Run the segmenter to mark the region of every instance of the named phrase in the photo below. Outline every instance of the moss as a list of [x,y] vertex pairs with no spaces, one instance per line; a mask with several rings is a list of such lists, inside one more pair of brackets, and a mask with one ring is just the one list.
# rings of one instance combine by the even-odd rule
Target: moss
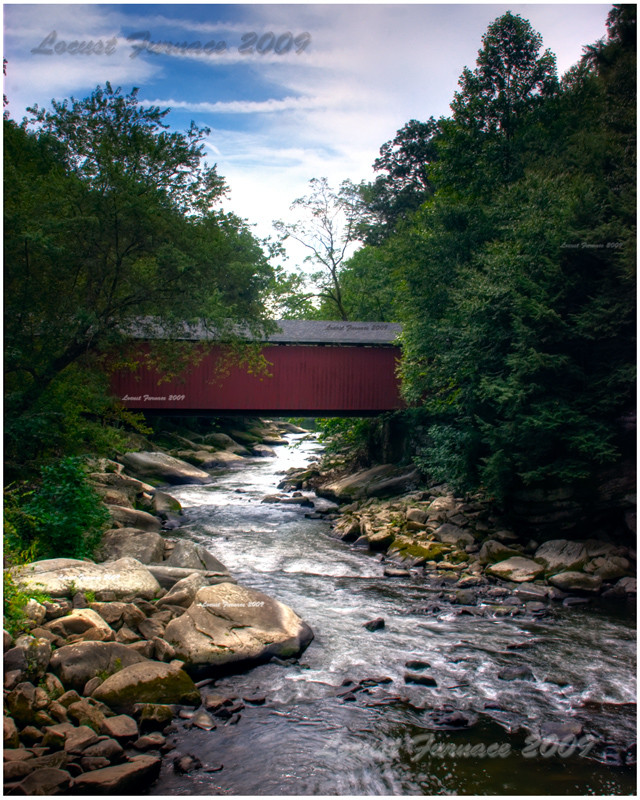
[[463,551],[457,551],[449,554],[449,561],[454,564],[458,564],[468,562],[470,557],[469,554]]

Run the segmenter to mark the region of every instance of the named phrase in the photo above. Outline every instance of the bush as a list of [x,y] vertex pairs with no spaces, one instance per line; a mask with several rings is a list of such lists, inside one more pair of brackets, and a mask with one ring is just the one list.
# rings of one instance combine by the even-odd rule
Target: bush
[[101,503],[100,498],[87,482],[85,473],[78,458],[67,457],[52,465],[43,467],[41,486],[23,508],[24,513],[35,521],[37,548],[37,554],[41,557],[61,557],[80,558],[91,556],[100,539],[109,517],[108,511]]

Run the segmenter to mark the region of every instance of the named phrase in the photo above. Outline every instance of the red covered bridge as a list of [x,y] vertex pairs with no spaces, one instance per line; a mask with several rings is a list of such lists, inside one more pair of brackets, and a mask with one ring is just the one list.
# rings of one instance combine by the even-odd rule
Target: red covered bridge
[[[227,376],[220,378],[215,369],[223,351],[219,345],[210,346],[201,362],[175,380],[159,383],[160,376],[157,371],[143,367],[136,372],[119,371],[112,378],[112,391],[128,409],[198,413],[240,413],[307,416],[355,415],[362,416],[402,408],[396,369],[401,350],[396,340],[401,330],[400,324],[286,320],[277,322],[280,331],[267,337],[261,351],[269,363],[269,375],[259,377],[240,367],[233,367]],[[197,348],[200,339],[193,335],[188,337]]]

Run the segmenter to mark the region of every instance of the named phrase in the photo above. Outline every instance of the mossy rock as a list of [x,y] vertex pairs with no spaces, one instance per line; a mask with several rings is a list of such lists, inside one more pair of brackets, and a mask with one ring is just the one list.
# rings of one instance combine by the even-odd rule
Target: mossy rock
[[123,669],[105,680],[93,693],[94,698],[103,702],[120,713],[131,714],[135,705],[141,703],[198,705],[202,699],[194,683],[187,673],[177,667],[164,663],[147,661],[146,663],[134,664]]
[[449,554],[448,560],[452,563],[455,564],[465,563],[469,561],[470,557],[469,554],[463,551],[457,551]]
[[420,544],[413,542],[404,537],[400,537],[390,546],[390,551],[396,552],[404,558],[408,558],[429,561],[429,560],[440,561],[449,550],[441,544],[436,542]]

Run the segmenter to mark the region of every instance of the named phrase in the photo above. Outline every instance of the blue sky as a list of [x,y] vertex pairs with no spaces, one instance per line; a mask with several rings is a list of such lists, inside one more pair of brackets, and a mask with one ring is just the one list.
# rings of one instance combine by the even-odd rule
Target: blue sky
[[[49,105],[51,98],[83,97],[108,80],[127,91],[138,85],[140,100],[173,109],[167,120],[174,129],[186,129],[191,120],[211,128],[206,151],[232,190],[224,205],[249,221],[260,238],[272,233],[271,220],[288,218],[291,201],[307,193],[309,179],[326,176],[336,187],[342,179],[371,180],[374,176],[371,166],[381,148],[407,120],[446,115],[464,66],[474,67],[482,36],[490,22],[508,10],[523,15],[543,36],[544,46],[556,53],[560,75],[579,59],[583,46],[603,37],[610,4],[196,4],[4,4],[4,53],[9,65],[4,89],[12,116],[20,120],[29,104]],[[179,45],[171,52],[151,52],[144,40]],[[93,53],[69,53],[71,42],[94,42]],[[302,253],[291,247],[287,268],[295,269]],[[98,41],[109,52],[95,53]],[[54,50],[49,54],[32,50]]]

